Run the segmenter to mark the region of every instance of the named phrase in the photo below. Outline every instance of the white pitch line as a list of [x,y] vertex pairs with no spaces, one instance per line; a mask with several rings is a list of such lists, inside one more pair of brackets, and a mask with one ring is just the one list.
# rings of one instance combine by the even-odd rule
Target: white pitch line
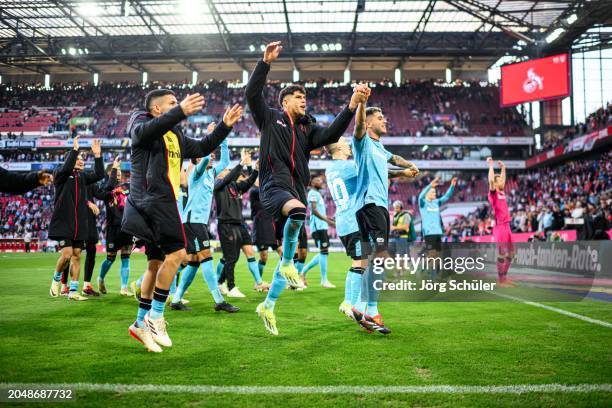
[[522,298],[504,294],[498,293],[493,292],[495,295],[512,300],[536,307],[537,307],[551,311],[570,317],[571,317],[590,323],[598,325],[609,328],[612,328],[612,323],[604,321],[591,318],[590,317],[578,314],[562,309],[531,301]]
[[92,392],[137,393],[151,392],[158,393],[207,394],[351,394],[427,394],[433,393],[444,394],[514,394],[537,393],[573,393],[612,392],[612,384],[578,384],[574,385],[556,384],[532,384],[488,386],[450,385],[396,386],[228,386],[194,385],[134,384],[106,384],[84,383],[62,384],[22,383],[0,383],[0,389],[72,389],[76,391]]

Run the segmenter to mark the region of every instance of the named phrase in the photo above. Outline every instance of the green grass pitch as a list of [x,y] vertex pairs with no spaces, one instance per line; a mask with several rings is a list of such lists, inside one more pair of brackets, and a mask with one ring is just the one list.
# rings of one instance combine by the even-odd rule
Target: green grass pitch
[[[47,295],[56,254],[0,254],[0,383],[60,383],[202,385],[231,386],[413,386],[444,385],[507,386],[523,384],[612,384],[612,329],[517,302],[443,303],[383,303],[379,308],[393,333],[387,337],[366,333],[338,312],[349,261],[343,254],[330,254],[330,279],[338,289],[323,289],[318,286],[318,267],[309,272],[309,288],[302,292],[285,291],[276,306],[279,337],[268,335],[254,311],[265,295],[252,291],[252,280],[242,256],[236,269],[237,283],[248,298],[232,301],[243,310],[233,315],[213,312],[212,299],[200,274],[196,277],[187,297],[193,312],[165,311],[174,346],[160,354],[147,353],[126,331],[135,317],[137,305],[133,298],[119,297],[119,261],[107,275],[108,295],[84,302],[69,302],[64,298],[51,298]],[[128,405],[132,407],[179,406],[387,406],[611,406],[612,392],[530,392],[521,394],[461,393],[368,393],[359,394],[323,393],[283,394],[193,393],[78,391],[76,406]],[[612,323],[612,304],[585,300],[579,303],[555,303],[555,307]],[[145,257],[133,255],[130,280],[136,279],[144,269]],[[275,255],[264,272],[264,280],[271,277]],[[99,253],[94,278],[105,255]],[[40,403],[44,408],[54,404]]]

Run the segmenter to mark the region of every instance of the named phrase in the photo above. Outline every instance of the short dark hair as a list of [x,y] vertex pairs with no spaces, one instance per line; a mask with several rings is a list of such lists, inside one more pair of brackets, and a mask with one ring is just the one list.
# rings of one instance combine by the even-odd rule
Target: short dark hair
[[168,89],[156,89],[149,92],[145,95],[145,109],[150,112],[151,108],[151,102],[156,98],[168,95],[175,95],[175,94],[172,90]]
[[296,84],[290,84],[281,90],[279,94],[279,103],[282,107],[282,103],[285,97],[289,95],[293,95],[296,92],[300,92],[306,95],[306,93],[305,89],[302,85]]
[[382,113],[382,109],[378,107],[367,107],[365,113],[366,111],[366,117],[372,115],[376,113]]

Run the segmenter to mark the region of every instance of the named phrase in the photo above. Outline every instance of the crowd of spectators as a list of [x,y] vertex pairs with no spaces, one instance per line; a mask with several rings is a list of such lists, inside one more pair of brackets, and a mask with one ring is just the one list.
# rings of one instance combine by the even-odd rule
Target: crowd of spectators
[[609,126],[612,126],[612,102],[608,102],[605,108],[601,107],[589,115],[584,122],[579,123],[559,134],[550,136],[541,143],[540,150],[550,150],[562,145],[578,137]]
[[[509,177],[506,188],[506,195],[511,217],[511,231],[516,232],[535,232],[542,239],[548,238],[549,232],[565,229],[576,229],[580,240],[607,238],[605,232],[612,227],[612,151],[594,160],[578,160],[569,162],[553,168],[544,168],[530,171],[526,173]],[[446,235],[455,239],[477,235],[489,235],[494,224],[491,206],[486,204],[467,216],[458,218],[446,228]]]
[[[210,81],[192,86],[185,83],[151,83],[146,86],[133,82],[105,83],[95,86],[89,84],[73,83],[56,84],[50,89],[21,85],[0,85],[0,108],[23,113],[15,126],[22,126],[30,117],[38,115],[41,107],[45,108],[44,114],[52,116],[52,122],[47,128],[48,133],[65,132],[72,134],[83,132],[105,137],[124,137],[127,118],[130,112],[141,107],[146,93],[158,87],[169,87],[176,92],[179,99],[188,93],[199,92],[205,96],[203,115],[208,115],[211,120],[219,121],[226,106],[236,103],[245,105],[244,88],[239,84],[222,81]],[[498,88],[484,83],[457,83],[452,86],[431,80],[427,81],[408,81],[397,87],[393,82],[370,83],[374,87],[371,103],[381,107],[386,111],[390,135],[417,136],[472,135],[479,134],[485,136],[525,134],[525,122],[515,109],[500,109],[497,101],[499,97]],[[321,80],[307,83],[308,111],[314,115],[334,115],[347,103],[352,84],[346,85]],[[246,111],[243,119],[235,127],[233,136],[252,137],[257,135],[257,130]],[[270,106],[278,106],[277,96],[283,84],[271,80],[265,90],[267,101]],[[198,135],[205,130],[207,123],[184,121],[183,126],[188,135]],[[493,133],[483,134],[469,129],[492,124]],[[71,118],[92,118],[87,123],[71,124]],[[10,132],[15,133],[14,127]]]

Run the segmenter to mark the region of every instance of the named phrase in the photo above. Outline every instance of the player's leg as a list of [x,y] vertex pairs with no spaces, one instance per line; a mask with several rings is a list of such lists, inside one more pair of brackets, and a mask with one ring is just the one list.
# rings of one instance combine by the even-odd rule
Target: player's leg
[[129,290],[128,285],[130,273],[130,263],[131,249],[132,251],[131,245],[126,245],[121,248],[121,252],[120,259],[121,263],[120,268],[120,281],[121,285],[120,294],[127,296],[132,296],[135,294]]
[[157,273],[163,261],[163,255],[160,249],[150,245],[146,247],[147,260],[147,269],[142,276],[141,291],[139,298],[139,305],[136,320],[129,328],[129,334],[134,338],[143,344],[148,351],[157,352],[161,352],[162,348],[154,341],[152,334],[148,326],[145,322],[145,317],[152,307],[153,291]]
[[91,284],[91,280],[93,272],[95,266],[96,250],[96,246],[97,242],[93,241],[86,241],[86,256],[84,270],[84,282],[82,291],[82,295],[87,296],[99,296],[100,294],[94,290]]
[[181,271],[180,278],[177,278],[178,283],[175,291],[172,296],[172,301],[170,305],[173,310],[189,311],[192,309],[183,303],[183,296],[193,281],[200,266],[200,259],[198,254],[203,248],[203,243],[205,239],[204,234],[204,229],[203,224],[197,224],[187,223],[182,225],[184,225],[187,241],[186,249],[187,253],[187,266]]
[[260,277],[262,277],[266,264],[268,260],[268,250],[266,245],[258,245],[258,251],[259,255],[258,268],[260,275]]
[[107,253],[106,258],[101,265],[98,278],[98,286],[100,293],[104,294],[108,293],[105,285],[105,278],[107,274],[112,266],[116,258],[117,252],[113,251],[109,251],[109,246],[107,242]]
[[60,288],[62,276],[62,273],[70,262],[72,254],[72,246],[61,246],[61,242],[67,243],[64,241],[60,241],[60,247],[61,247],[58,260],[56,261],[55,270],[53,275],[50,289],[49,294],[53,297],[58,297],[60,294]]
[[[308,253],[307,248],[308,250],[308,240],[305,226],[302,226],[299,237],[298,248],[294,257],[294,263],[299,273],[302,273],[307,257]],[[302,280],[305,286],[305,277],[302,277]],[[279,253],[282,257],[282,249]]]
[[77,243],[73,243],[73,247],[71,261],[71,274],[69,288],[69,293],[68,298],[71,300],[75,300],[80,301],[88,299],[82,296],[78,293],[79,279],[80,274],[81,254],[84,243],[83,241],[77,241]]
[[335,288],[336,286],[331,283],[328,278],[328,262],[329,242],[329,238],[328,233],[325,229],[320,232],[319,242],[318,245],[320,249],[320,259],[319,263],[321,275],[321,286],[325,288]]
[[257,261],[256,260],[252,240],[247,228],[244,224],[240,226],[240,243],[242,252],[246,255],[248,268],[255,282],[254,290],[259,291],[265,291],[269,289],[269,285],[262,280]]
[[226,233],[226,240],[224,250],[224,254],[225,262],[223,270],[223,274],[226,279],[228,291],[227,297],[241,298],[246,297],[235,284],[235,266],[239,258],[241,245],[240,232],[239,226],[235,225],[226,225],[224,229]]
[[[153,294],[153,299],[151,305],[151,309],[144,319],[152,333],[154,340],[160,345],[167,347],[172,347],[172,342],[168,335],[166,328],[166,323],[164,317],[164,313],[166,302],[170,294],[170,288],[182,263],[186,258],[186,252],[184,248],[176,249],[180,246],[172,245],[162,249],[165,253],[164,260],[157,273],[154,285]],[[142,293],[144,293],[144,288],[146,281],[146,277],[143,281]]]

